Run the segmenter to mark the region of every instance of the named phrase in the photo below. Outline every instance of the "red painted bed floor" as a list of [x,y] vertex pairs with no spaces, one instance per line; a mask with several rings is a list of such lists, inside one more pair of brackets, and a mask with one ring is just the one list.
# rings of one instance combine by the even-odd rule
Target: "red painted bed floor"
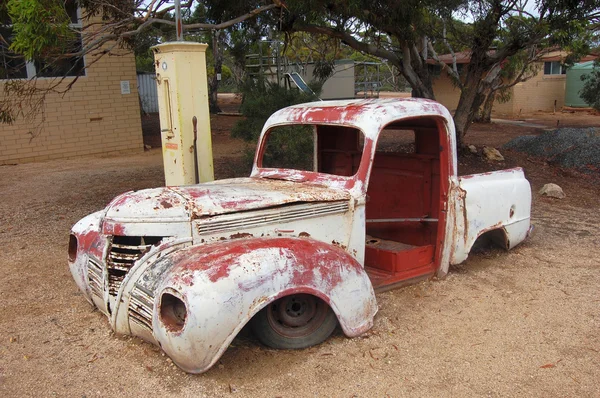
[[416,278],[432,275],[434,271],[434,245],[415,246],[393,241],[381,239],[375,237],[367,236],[365,250],[365,269],[370,278],[375,289],[380,289],[387,286],[398,284],[405,281],[410,281]]

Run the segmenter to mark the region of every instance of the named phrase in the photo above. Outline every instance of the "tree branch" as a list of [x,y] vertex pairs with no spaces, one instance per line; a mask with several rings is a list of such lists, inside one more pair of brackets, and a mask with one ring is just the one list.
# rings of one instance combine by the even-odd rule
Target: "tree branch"
[[441,68],[442,70],[446,70],[447,73],[452,77],[459,88],[462,89],[464,86],[461,81],[456,66],[456,58],[453,52],[453,68],[450,68],[446,63],[441,61],[430,40],[428,42],[428,47],[432,57]]
[[353,36],[351,34],[328,27],[315,25],[306,24],[304,25],[296,25],[291,29],[294,31],[302,31],[304,32],[320,34],[339,39],[356,50],[381,58],[387,59],[400,69],[403,69],[401,58],[393,52],[384,49],[378,46],[358,40]]

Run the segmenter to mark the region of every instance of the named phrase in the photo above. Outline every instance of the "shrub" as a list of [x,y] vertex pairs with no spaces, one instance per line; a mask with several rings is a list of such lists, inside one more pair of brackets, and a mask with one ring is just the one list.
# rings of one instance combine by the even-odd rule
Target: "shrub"
[[587,75],[583,75],[581,78],[584,82],[584,86],[580,92],[581,98],[597,110],[600,110],[600,61],[596,60],[594,63],[594,68],[591,73]]
[[[245,118],[236,123],[232,130],[232,137],[241,138],[248,142],[256,143],[266,121],[272,114],[278,110],[291,105],[314,101],[319,99],[314,95],[305,93],[297,89],[291,89],[264,81],[250,79],[243,87],[243,100],[240,109]],[[274,167],[281,166],[306,169],[312,160],[312,136],[306,133],[305,128],[292,127],[278,128],[278,132],[269,140],[265,158],[265,163]],[[316,93],[320,92],[320,85],[311,85],[311,89]],[[248,162],[251,157],[247,155]]]
[[[318,100],[312,95],[308,94],[296,89],[288,89],[282,86],[258,80],[249,79],[242,88],[243,101],[240,107],[240,111],[246,118],[236,123],[232,130],[232,136],[235,138],[241,138],[248,142],[256,142],[266,121],[272,114],[278,110],[288,106]],[[318,87],[312,88],[315,93],[319,93]]]

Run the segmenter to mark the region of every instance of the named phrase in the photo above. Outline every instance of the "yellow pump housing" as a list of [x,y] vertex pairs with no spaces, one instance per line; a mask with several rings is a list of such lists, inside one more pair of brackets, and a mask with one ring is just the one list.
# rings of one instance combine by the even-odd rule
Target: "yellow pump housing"
[[156,74],[165,180],[167,186],[187,185],[214,180],[212,149],[208,97],[207,73],[205,52],[208,44],[188,42],[170,42],[153,47],[155,59]]

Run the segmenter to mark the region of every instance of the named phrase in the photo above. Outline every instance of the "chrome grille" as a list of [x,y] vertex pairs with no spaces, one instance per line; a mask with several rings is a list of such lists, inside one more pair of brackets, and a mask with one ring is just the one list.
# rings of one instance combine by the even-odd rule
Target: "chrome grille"
[[128,311],[129,319],[137,324],[150,330],[152,330],[152,315],[154,298],[151,292],[136,284],[130,295],[130,301]]
[[138,260],[154,245],[161,241],[162,237],[118,236],[113,236],[107,260],[108,282],[108,286],[109,294],[116,296],[121,285],[125,277],[133,265]]
[[347,201],[341,202],[332,202],[310,203],[298,204],[252,212],[252,216],[247,213],[240,213],[229,215],[216,216],[211,218],[197,221],[198,234],[209,234],[223,231],[238,230],[268,224],[281,223],[321,216],[339,213],[343,213],[349,210],[349,205]]
[[90,257],[87,264],[88,274],[88,283],[92,294],[100,298],[104,297],[103,296],[103,272],[100,263]]

